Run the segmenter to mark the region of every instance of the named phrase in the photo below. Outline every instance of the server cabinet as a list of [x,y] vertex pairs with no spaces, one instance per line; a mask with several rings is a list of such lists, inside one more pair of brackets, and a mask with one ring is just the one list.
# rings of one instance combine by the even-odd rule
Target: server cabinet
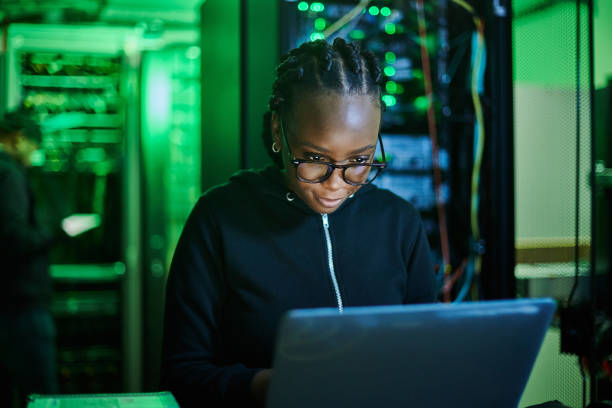
[[432,250],[441,298],[447,300],[514,297],[514,232],[511,81],[510,12],[502,2],[422,1],[382,1],[360,2],[339,0],[314,2],[280,0],[280,48],[283,53],[305,41],[326,38],[329,42],[338,37],[357,42],[375,53],[383,65],[384,79],[382,100],[385,105],[381,132],[389,167],[374,182],[380,187],[388,189],[410,202],[421,214]]
[[[24,108],[30,111],[41,124],[43,139],[37,159],[30,174],[42,217],[53,223],[71,213],[91,213],[99,216],[100,226],[52,249],[51,271],[55,290],[51,307],[57,324],[58,372],[61,392],[98,392],[141,391],[145,382],[150,389],[150,375],[157,358],[161,320],[158,304],[162,305],[168,255],[177,238],[178,225],[199,188],[199,163],[199,123],[180,106],[194,105],[197,111],[198,92],[192,89],[191,82],[199,80],[198,74],[190,68],[199,55],[196,30],[150,32],[144,27],[108,27],[13,24],[7,29],[7,109]],[[187,70],[159,68],[154,62],[165,58],[168,66],[188,66]],[[160,184],[159,169],[169,170],[170,179]],[[160,51],[181,43],[180,51]],[[183,187],[192,183],[198,187],[186,192]],[[185,153],[194,146],[195,158]],[[186,128],[190,138],[180,136]],[[170,115],[160,116],[167,107]],[[166,120],[164,128],[159,127],[161,120]],[[158,151],[163,144],[170,149]]]
[[201,193],[200,69],[200,48],[192,43],[178,43],[153,51],[143,52],[141,69],[142,87],[141,100],[143,184],[142,214],[143,218],[143,336],[144,373],[143,386],[146,390],[156,390],[159,383],[159,375],[162,337],[165,283],[173,253],[187,217]]
[[11,25],[8,29],[7,70],[8,108],[27,108],[41,125],[43,136],[41,148],[30,172],[34,192],[43,223],[57,223],[65,216],[76,213],[96,214],[100,219],[100,226],[57,246],[52,249],[50,272],[53,278],[54,292],[51,307],[57,327],[58,378],[61,392],[89,392],[120,391],[126,379],[123,366],[127,352],[122,335],[129,324],[123,311],[125,303],[126,276],[134,273],[133,265],[127,263],[124,249],[129,244],[123,240],[124,218],[134,219],[124,205],[138,196],[126,196],[124,187],[126,180],[126,135],[123,128],[125,111],[122,101],[123,55],[115,37],[112,45],[91,47],[96,35],[108,38],[116,33],[97,30],[97,33],[59,26]]

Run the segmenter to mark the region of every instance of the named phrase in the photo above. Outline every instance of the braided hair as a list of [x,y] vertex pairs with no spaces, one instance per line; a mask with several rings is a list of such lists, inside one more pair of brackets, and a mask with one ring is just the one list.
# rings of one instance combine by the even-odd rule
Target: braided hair
[[273,142],[273,136],[271,132],[271,114],[275,111],[282,115],[291,112],[297,96],[306,93],[315,93],[325,91],[332,91],[347,95],[371,95],[375,103],[382,107],[381,92],[382,73],[378,60],[370,50],[361,49],[357,43],[349,43],[341,38],[336,38],[331,45],[323,39],[304,43],[283,56],[276,70],[277,76],[274,83],[269,101],[268,111],[264,114],[262,137],[266,150],[276,165],[283,167],[281,156],[272,152],[270,148]]

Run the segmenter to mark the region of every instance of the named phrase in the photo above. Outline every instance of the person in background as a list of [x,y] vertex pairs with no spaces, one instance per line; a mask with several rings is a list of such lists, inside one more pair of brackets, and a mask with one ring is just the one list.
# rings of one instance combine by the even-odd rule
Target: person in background
[[57,393],[57,386],[54,339],[55,331],[52,318],[48,309],[51,293],[51,279],[49,273],[48,252],[53,242],[65,235],[58,224],[55,229],[44,229],[37,221],[35,214],[35,201],[24,169],[30,165],[30,157],[41,141],[41,132],[36,123],[23,113],[13,112],[4,115],[0,121],[0,277],[4,294],[0,298],[0,407],[25,407],[27,395],[32,393],[49,394]]
[[[436,300],[436,285],[427,237],[417,211],[411,204],[388,191],[376,187],[371,182],[385,165],[384,150],[379,133],[383,108],[381,97],[381,67],[372,53],[342,39],[337,39],[331,44],[323,40],[305,43],[281,58],[264,122],[263,141],[274,164],[261,170],[240,171],[225,184],[210,189],[197,202],[186,223],[174,255],[167,284],[161,386],[175,395],[181,407],[256,406],[264,404],[270,377],[276,331],[281,316],[290,309],[325,307],[336,307],[341,313],[344,307],[432,302]],[[376,161],[377,145],[382,157]]]

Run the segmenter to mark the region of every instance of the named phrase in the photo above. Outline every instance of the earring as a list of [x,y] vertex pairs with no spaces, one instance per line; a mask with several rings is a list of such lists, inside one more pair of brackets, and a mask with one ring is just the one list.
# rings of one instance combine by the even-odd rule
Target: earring
[[276,142],[277,141],[273,142],[272,147],[272,151],[275,153],[279,153],[281,149],[277,146]]

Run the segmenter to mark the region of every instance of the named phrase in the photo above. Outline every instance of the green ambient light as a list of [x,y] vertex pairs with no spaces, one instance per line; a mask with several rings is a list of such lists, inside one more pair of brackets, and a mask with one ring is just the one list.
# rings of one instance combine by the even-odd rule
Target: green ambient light
[[351,31],[349,35],[351,39],[358,40],[364,39],[365,38],[365,34],[364,31],[359,29],[354,29],[356,30]]
[[429,99],[424,95],[416,98],[415,97],[414,104],[415,108],[420,111],[426,111],[429,107]]
[[316,32],[314,33],[312,33],[310,37],[311,41],[320,40],[318,39],[323,39],[326,37],[322,34],[324,33]]
[[385,67],[383,71],[384,71],[385,75],[386,75],[390,77],[394,75],[395,75],[396,71],[394,67],[389,65]]
[[315,29],[321,31],[325,29],[326,25],[326,20],[323,18],[318,18],[314,21],[314,25]]
[[376,6],[371,6],[368,11],[369,11],[370,14],[374,16],[378,15],[380,11],[378,7]]
[[384,101],[385,105],[389,107],[394,105],[397,103],[396,98],[392,95],[385,95],[382,97],[383,103]]
[[322,3],[318,2],[315,2],[311,4],[310,9],[311,11],[316,12],[320,12],[324,10],[324,6]]
[[300,1],[297,6],[299,11],[304,11],[308,10],[309,6],[307,2],[303,1]]
[[385,24],[385,32],[390,35],[395,34],[396,31],[396,27],[394,23],[389,23]]
[[389,63],[391,64],[395,62],[396,60],[396,55],[395,53],[391,51],[387,51],[385,54],[385,60]]

